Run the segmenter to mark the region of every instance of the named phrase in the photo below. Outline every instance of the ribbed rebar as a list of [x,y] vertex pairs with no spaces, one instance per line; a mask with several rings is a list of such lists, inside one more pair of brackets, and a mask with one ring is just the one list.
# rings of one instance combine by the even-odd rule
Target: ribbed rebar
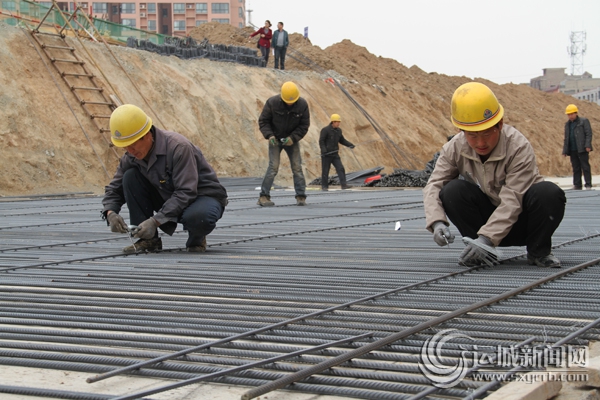
[[[188,235],[179,229],[170,237],[164,236],[162,253],[123,256],[120,248],[130,243],[126,235],[112,234],[98,217],[101,198],[61,198],[0,202],[0,324],[0,364],[81,371],[97,375],[115,370],[115,366],[131,366],[166,355],[187,353],[156,365],[128,371],[131,375],[183,381],[207,373],[224,373],[215,381],[235,385],[258,386],[339,357],[371,343],[365,339],[251,369],[236,377],[225,370],[373,331],[373,342],[419,325],[466,306],[550,276],[556,272],[526,265],[525,247],[505,248],[501,266],[465,269],[455,264],[463,248],[459,240],[448,247],[438,248],[425,229],[421,190],[357,190],[308,193],[308,207],[295,207],[294,192],[273,190],[272,197],[277,206],[267,209],[256,206],[257,193],[243,189],[237,181],[224,216],[208,239],[208,251],[201,255],[182,252]],[[294,383],[292,391],[374,399],[406,399],[433,386],[418,368],[424,343],[445,329],[455,329],[467,337],[446,342],[439,355],[444,363],[451,366],[468,350],[512,346],[530,337],[536,345],[556,342],[577,332],[571,343],[583,345],[600,334],[597,327],[581,333],[577,329],[600,317],[599,297],[600,267],[592,266],[515,296],[414,334],[316,375],[307,383]],[[596,229],[600,198],[592,193],[568,192],[566,216],[554,236],[554,252],[566,269],[596,258],[600,238]],[[462,398],[483,384],[466,379],[451,389],[433,392],[427,397]],[[401,221],[402,229],[394,231],[394,221]],[[59,387],[48,387],[49,395]],[[126,207],[121,214],[128,219]]]

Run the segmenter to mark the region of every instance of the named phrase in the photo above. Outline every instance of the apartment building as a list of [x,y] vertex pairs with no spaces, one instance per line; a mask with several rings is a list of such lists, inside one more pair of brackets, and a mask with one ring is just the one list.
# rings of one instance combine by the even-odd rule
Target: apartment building
[[[246,9],[245,0],[220,0],[201,2],[180,2],[183,0],[169,0],[158,2],[149,2],[145,0],[136,0],[124,3],[104,2],[79,2],[77,3],[93,17],[136,28],[173,36],[185,36],[195,27],[208,22],[215,21],[220,23],[229,24],[239,28],[245,27],[246,21]],[[75,7],[74,2],[58,2],[60,8],[66,11],[72,11]],[[50,3],[41,1],[40,3],[49,5]]]

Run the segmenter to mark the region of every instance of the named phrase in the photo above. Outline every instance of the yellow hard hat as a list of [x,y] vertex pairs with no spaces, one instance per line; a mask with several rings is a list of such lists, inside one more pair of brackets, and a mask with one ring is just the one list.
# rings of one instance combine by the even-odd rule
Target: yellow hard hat
[[293,82],[289,81],[283,84],[281,88],[281,97],[284,102],[288,104],[292,104],[296,102],[300,96],[299,88]]
[[341,122],[341,118],[340,115],[336,114],[332,114],[330,120],[332,122]]
[[566,108],[565,114],[579,113],[578,112],[578,110],[577,106],[573,104],[569,104]]
[[114,145],[121,148],[129,146],[139,140],[149,131],[152,126],[152,120],[147,116],[143,110],[136,106],[131,104],[124,104],[115,109],[112,113],[110,119],[111,140]]
[[499,103],[495,95],[486,85],[476,82],[469,82],[458,87],[452,96],[451,105],[451,119],[453,124],[460,129],[464,131],[483,131],[497,124],[503,118],[504,112],[504,108]]

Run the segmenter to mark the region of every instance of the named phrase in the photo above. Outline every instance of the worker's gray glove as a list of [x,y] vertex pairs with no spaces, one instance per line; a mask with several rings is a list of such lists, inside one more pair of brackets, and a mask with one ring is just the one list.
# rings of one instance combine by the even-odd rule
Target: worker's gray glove
[[293,141],[291,138],[292,137],[287,137],[284,139],[282,139],[282,144],[285,146],[292,146],[294,142]]
[[455,236],[451,233],[449,228],[444,222],[440,221],[436,221],[433,225],[433,231],[434,229],[433,235],[434,241],[440,246],[445,246],[449,244],[454,242]]
[[154,218],[151,217],[139,224],[133,236],[134,238],[147,239],[151,239],[155,236],[157,229],[158,224]]
[[276,140],[275,136],[271,136],[269,139],[269,143],[271,146],[275,146],[277,143],[277,138]]
[[350,149],[354,149],[355,147],[355,145],[353,145],[349,146]]
[[498,257],[494,246],[490,239],[480,234],[477,238],[478,239],[465,241],[467,245],[459,257],[459,265],[472,266],[483,264],[493,265],[497,263]]
[[106,217],[109,224],[112,232],[122,233],[126,233],[128,232],[127,227],[127,225],[124,220],[118,213],[114,212],[110,212]]

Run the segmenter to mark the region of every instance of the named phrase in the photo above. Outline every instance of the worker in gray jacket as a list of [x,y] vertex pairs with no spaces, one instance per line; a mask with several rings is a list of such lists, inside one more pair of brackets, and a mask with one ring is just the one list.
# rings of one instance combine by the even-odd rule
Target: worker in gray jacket
[[181,223],[189,235],[185,249],[190,252],[204,252],[206,248],[206,237],[215,227],[217,221],[221,218],[227,203],[227,194],[225,189],[219,182],[215,172],[203,156],[202,152],[186,138],[178,133],[161,130],[152,125],[152,120],[139,108],[134,105],[126,104],[115,109],[110,118],[111,141],[116,146],[128,150],[122,157],[112,181],[106,186],[102,214],[113,232],[127,233],[131,231],[119,213],[123,204],[128,204],[131,225],[136,226],[132,233],[134,238],[139,239],[136,243],[123,249],[125,253],[162,250],[162,244],[157,228],[170,235],[175,231],[177,223]]
[[573,104],[569,104],[566,108],[565,112],[568,116],[568,120],[565,124],[564,134],[563,155],[570,156],[573,172],[573,190],[582,190],[582,171],[585,181],[585,189],[592,189],[592,176],[589,161],[589,153],[593,150],[592,145],[592,131],[590,123],[588,119],[578,116],[578,110],[577,106]]
[[341,161],[339,154],[339,143],[352,149],[355,147],[352,143],[345,139],[340,127],[341,121],[340,115],[336,114],[332,114],[330,118],[330,124],[321,130],[320,134],[319,143],[321,153],[322,169],[322,177],[321,188],[324,192],[328,190],[329,171],[332,164],[336,170],[340,183],[342,189],[347,189],[350,187],[346,181],[345,169]]

